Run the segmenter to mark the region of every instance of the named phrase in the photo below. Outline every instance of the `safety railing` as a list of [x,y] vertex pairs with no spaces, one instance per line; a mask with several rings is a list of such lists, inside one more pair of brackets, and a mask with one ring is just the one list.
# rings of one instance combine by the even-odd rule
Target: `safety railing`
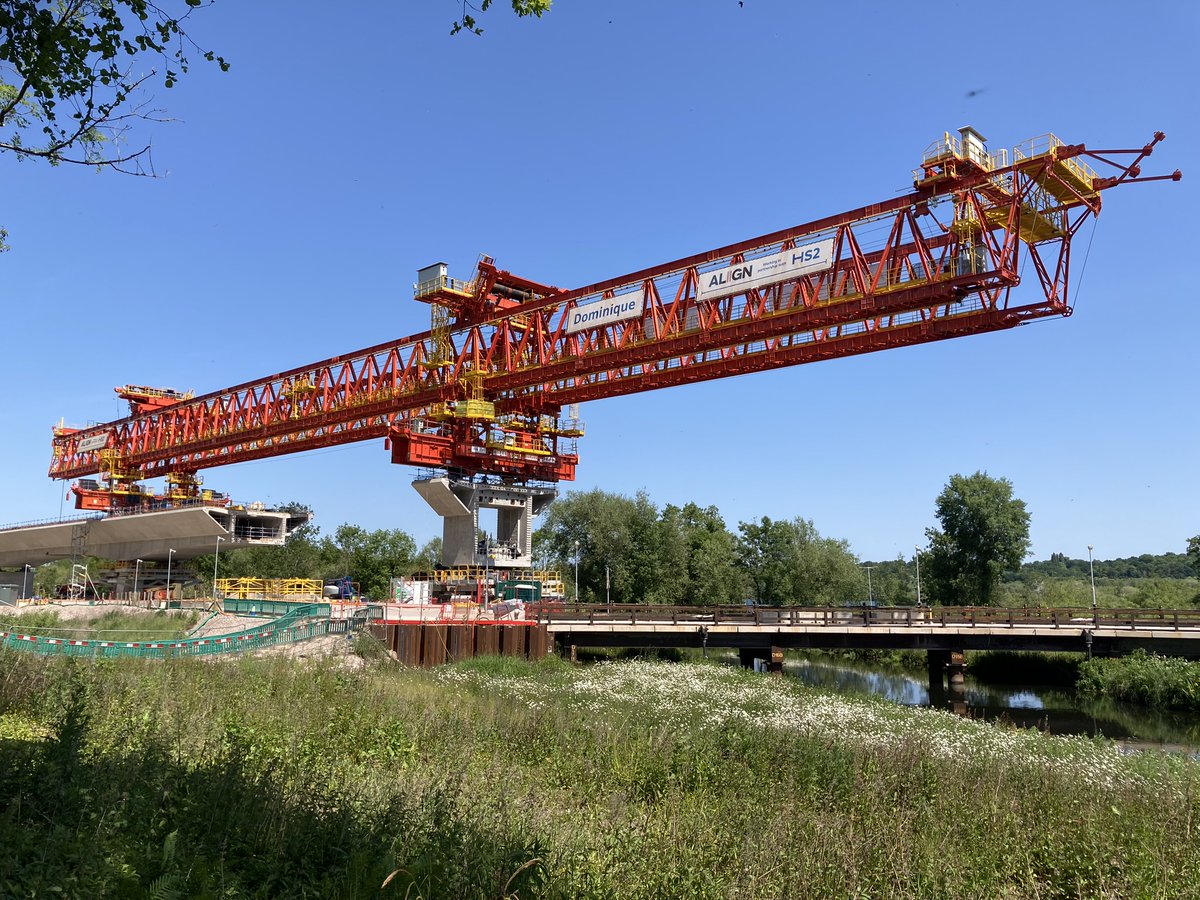
[[[1065,147],[1065,143],[1051,132],[1030,139],[1013,148],[1013,164],[1019,164],[1024,160],[1053,155],[1058,148]],[[1076,177],[1090,186],[1097,176],[1097,172],[1076,156],[1065,159],[1056,159],[1059,165],[1063,166]]]
[[232,633],[208,637],[177,640],[134,641],[112,640],[85,640],[49,637],[24,633],[10,625],[0,631],[0,648],[41,654],[96,658],[124,657],[159,658],[190,656],[204,656],[251,651],[310,639],[330,634],[345,633],[354,626],[353,619],[332,620],[328,618],[328,604],[307,604],[293,609],[274,621]]
[[324,583],[318,579],[289,578],[270,579],[241,577],[216,580],[216,589],[223,597],[241,600],[250,599],[260,600],[275,597],[291,597],[294,601],[301,598],[310,598],[310,601],[322,599]]
[[881,626],[944,627],[980,626],[1141,629],[1200,629],[1200,609],[1100,609],[1082,608],[905,606],[789,607],[754,605],[695,607],[612,604],[527,603],[525,617],[541,624],[724,625],[809,627]]
[[[1007,166],[1007,151],[1003,150],[996,153],[989,153],[976,147],[966,148],[960,138],[948,132],[944,132],[942,138],[931,143],[922,154],[922,168],[953,159],[970,159],[986,170]],[[914,176],[921,176],[921,169],[914,170]]]
[[475,286],[473,281],[465,281],[447,276],[439,276],[414,285],[414,297],[418,299],[443,290],[468,296],[473,295]]
[[330,603],[319,603],[253,598],[233,598],[226,596],[222,602],[222,608],[227,614],[273,618],[281,617],[303,609],[311,610],[310,615],[319,615],[328,616],[332,613]]

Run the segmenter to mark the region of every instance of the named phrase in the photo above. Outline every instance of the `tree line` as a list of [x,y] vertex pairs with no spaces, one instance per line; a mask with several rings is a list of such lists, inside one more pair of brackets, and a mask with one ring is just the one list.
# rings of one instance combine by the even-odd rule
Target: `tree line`
[[597,490],[574,493],[554,504],[534,537],[535,555],[543,565],[559,569],[568,583],[567,596],[582,602],[655,603],[678,605],[717,605],[753,601],[772,605],[840,603],[859,595],[862,573],[846,542],[821,536],[811,521],[800,518],[739,523],[737,533],[730,532],[716,507],[688,503],[681,507],[670,504],[659,510],[643,491],[633,497]]
[[[1048,561],[1022,563],[1029,550],[1029,514],[1008,480],[978,473],[952,476],[934,503],[937,525],[926,529],[927,544],[916,557],[877,561],[860,561],[845,540],[822,535],[811,520],[762,518],[728,527],[717,507],[694,504],[657,506],[643,490],[632,496],[597,489],[572,492],[552,505],[533,537],[535,564],[561,574],[567,599],[584,602],[689,605],[763,604],[782,605],[908,604],[1086,606],[1092,602],[1092,574],[1099,606],[1174,607],[1200,603],[1200,536],[1188,540],[1188,552],[1089,562],[1054,552]],[[400,529],[368,530],[347,522],[325,536],[311,523],[295,531],[283,546],[230,550],[191,561],[202,580],[216,568],[218,577],[296,578],[331,579],[349,576],[368,597],[388,597],[390,579],[437,567],[442,543],[436,538],[419,547],[411,535]],[[38,586],[45,593],[61,566],[50,564],[38,571]],[[284,508],[310,511],[295,502]]]

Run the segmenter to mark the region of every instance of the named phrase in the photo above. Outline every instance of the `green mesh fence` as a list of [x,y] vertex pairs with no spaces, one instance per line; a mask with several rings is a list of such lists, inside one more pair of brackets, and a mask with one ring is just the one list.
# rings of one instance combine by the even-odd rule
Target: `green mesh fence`
[[237,599],[227,598],[222,601],[222,608],[226,613],[247,616],[259,616],[274,618],[285,616],[297,610],[306,609],[319,611],[309,614],[329,616],[331,607],[329,603],[307,603],[291,601],[248,599]]
[[148,658],[160,658],[184,656],[200,656],[251,651],[332,634],[343,634],[359,623],[344,619],[330,620],[328,604],[289,604],[292,608],[279,618],[236,632],[203,638],[162,641],[131,641],[85,640],[47,637],[22,633],[11,626],[0,632],[0,647],[25,652],[98,658],[125,656]]

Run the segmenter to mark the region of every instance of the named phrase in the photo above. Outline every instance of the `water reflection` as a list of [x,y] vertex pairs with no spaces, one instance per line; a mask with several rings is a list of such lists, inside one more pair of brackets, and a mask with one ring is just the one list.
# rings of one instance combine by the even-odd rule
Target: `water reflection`
[[957,701],[939,697],[931,702],[927,678],[906,672],[820,658],[803,658],[786,663],[785,674],[810,685],[840,692],[879,696],[902,705],[946,708],[970,717],[1059,734],[1101,736],[1122,741],[1132,746],[1197,751],[1200,747],[1200,722],[1190,716],[1158,712],[1105,699],[1092,700],[1061,689],[1042,686],[992,686],[967,677],[964,696]]

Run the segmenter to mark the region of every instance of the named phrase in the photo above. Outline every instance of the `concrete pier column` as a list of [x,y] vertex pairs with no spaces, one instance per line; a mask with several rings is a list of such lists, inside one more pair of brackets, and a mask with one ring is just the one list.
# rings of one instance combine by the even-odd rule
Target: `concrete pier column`
[[946,670],[949,689],[952,696],[956,693],[961,694],[965,691],[965,665],[964,652],[960,650],[949,651],[949,657],[946,664]]
[[762,651],[754,648],[740,648],[738,652],[739,656],[739,662],[742,668],[748,669],[753,668],[755,658],[762,658]]
[[948,705],[951,711],[960,716],[966,716],[968,712],[965,689],[965,663],[963,651],[951,651],[947,665],[948,695]]
[[773,646],[770,648],[769,665],[769,674],[774,677],[782,677],[783,672],[784,650],[780,647]]
[[927,659],[929,686],[930,702],[936,705],[941,704],[945,698],[945,678],[946,668],[950,658],[950,651],[932,649],[927,651]]

